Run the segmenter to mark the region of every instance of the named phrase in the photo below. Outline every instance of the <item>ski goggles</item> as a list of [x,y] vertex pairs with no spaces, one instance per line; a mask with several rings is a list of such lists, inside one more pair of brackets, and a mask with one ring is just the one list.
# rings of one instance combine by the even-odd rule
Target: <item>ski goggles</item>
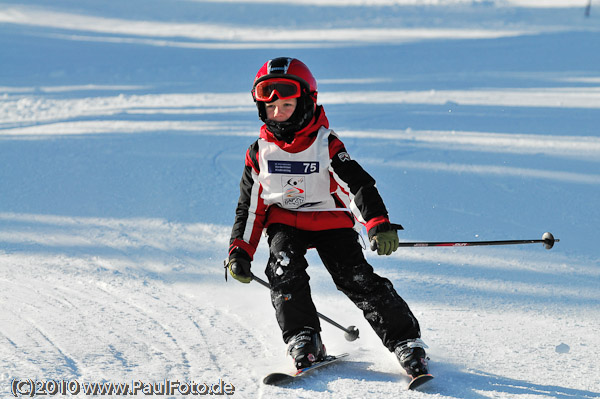
[[275,94],[279,99],[283,100],[300,97],[301,93],[301,88],[300,83],[294,80],[279,78],[272,78],[261,81],[254,87],[254,96],[256,101],[272,102]]

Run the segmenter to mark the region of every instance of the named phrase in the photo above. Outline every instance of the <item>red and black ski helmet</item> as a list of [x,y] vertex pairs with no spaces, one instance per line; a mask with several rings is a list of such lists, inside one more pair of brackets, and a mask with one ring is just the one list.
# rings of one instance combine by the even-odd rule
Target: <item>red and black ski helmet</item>
[[315,97],[316,101],[317,89],[317,82],[310,70],[304,63],[297,59],[285,57],[279,57],[267,61],[258,71],[254,80],[252,93],[254,99],[254,90],[257,84],[262,81],[274,78],[284,78],[298,81],[307,92]]
[[[288,142],[292,141],[296,132],[307,126],[313,118],[317,99],[317,81],[307,66],[298,59],[286,57],[280,57],[269,60],[260,68],[255,77],[251,93],[258,109],[259,118],[266,124],[268,129],[279,139]],[[284,122],[271,121],[266,118],[265,102],[275,101],[281,93],[277,89],[276,82],[281,82],[286,80],[297,82],[298,91],[290,93],[289,97],[298,97],[296,109],[290,118]],[[274,90],[269,92],[268,100],[261,100],[257,92],[257,84],[259,88],[265,85],[269,86],[270,81],[274,83]]]

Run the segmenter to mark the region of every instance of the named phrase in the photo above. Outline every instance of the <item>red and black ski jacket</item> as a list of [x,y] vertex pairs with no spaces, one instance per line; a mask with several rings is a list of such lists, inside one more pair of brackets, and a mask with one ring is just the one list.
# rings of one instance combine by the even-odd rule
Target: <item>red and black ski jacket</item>
[[297,133],[291,144],[279,140],[263,125],[258,139],[247,149],[244,170],[240,184],[240,194],[230,241],[229,253],[243,251],[252,260],[262,233],[270,224],[281,223],[305,230],[315,231],[342,228],[354,228],[356,221],[366,226],[370,236],[379,229],[389,230],[388,212],[371,176],[355,161],[350,158],[343,143],[329,127],[329,123],[322,106],[317,106],[314,118],[307,127]]

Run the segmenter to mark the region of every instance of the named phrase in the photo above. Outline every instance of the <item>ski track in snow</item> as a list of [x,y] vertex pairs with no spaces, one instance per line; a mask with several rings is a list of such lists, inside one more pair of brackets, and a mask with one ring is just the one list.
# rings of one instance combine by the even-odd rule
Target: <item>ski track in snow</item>
[[[77,379],[83,381],[135,381],[142,377],[146,381],[160,381],[166,379],[215,383],[220,378],[229,381],[241,381],[235,370],[221,365],[233,363],[237,350],[248,340],[256,347],[248,350],[260,358],[265,349],[246,324],[240,324],[237,316],[231,317],[209,298],[211,289],[197,284],[192,292],[182,294],[165,283],[163,279],[127,271],[125,266],[120,273],[118,261],[112,260],[41,256],[3,255],[2,260],[3,277],[1,281],[4,304],[11,304],[9,312],[3,312],[3,321],[0,333],[3,343],[3,358],[11,367],[5,371],[15,370],[32,378]],[[105,263],[117,269],[105,269]],[[27,267],[28,274],[18,273]],[[242,393],[246,390],[240,385],[238,392]],[[237,336],[231,336],[230,330],[236,331]],[[243,362],[244,369],[251,366]]]
[[[5,1],[0,14],[0,41],[4,56],[0,93],[0,396],[9,397],[13,378],[117,382],[178,380],[212,384],[222,380],[235,385],[235,398],[405,397],[410,398],[600,398],[600,293],[600,264],[596,241],[600,196],[600,92],[598,14],[594,4],[589,19],[583,16],[586,1],[554,0],[310,0],[132,1],[118,4],[36,0],[23,4]],[[319,99],[351,155],[375,176],[393,220],[404,224],[401,241],[536,238],[549,229],[561,240],[550,252],[541,246],[401,249],[388,258],[365,253],[377,271],[389,278],[419,319],[436,379],[416,393],[403,390],[408,381],[356,308],[336,290],[314,252],[308,254],[315,304],[321,313],[360,329],[360,340],[346,343],[340,330],[323,323],[323,338],[330,353],[351,352],[350,358],[286,388],[263,386],[260,381],[269,372],[291,370],[265,288],[224,280],[223,259],[226,255],[244,152],[257,135],[256,110],[247,89],[255,70],[269,57],[296,54],[313,68],[320,85]],[[260,276],[268,255],[264,239],[256,253],[253,271]]]

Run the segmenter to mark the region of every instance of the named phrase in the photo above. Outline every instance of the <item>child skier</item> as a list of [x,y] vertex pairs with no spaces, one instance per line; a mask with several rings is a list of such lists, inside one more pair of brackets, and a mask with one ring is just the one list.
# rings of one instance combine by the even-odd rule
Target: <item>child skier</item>
[[337,287],[353,301],[389,350],[395,352],[401,365],[411,377],[428,373],[424,343],[420,339],[420,326],[406,303],[397,293],[389,280],[379,276],[365,260],[357,231],[353,227],[356,219],[366,226],[370,242],[376,242],[378,255],[389,255],[398,248],[397,230],[391,228],[386,208],[375,186],[375,181],[356,161],[352,160],[336,133],[330,129],[323,107],[317,104],[317,82],[305,64],[296,59],[283,57],[270,60],[258,70],[251,93],[258,109],[259,118],[264,122],[258,139],[247,150],[235,220],[232,232],[227,266],[232,277],[244,283],[252,281],[251,263],[262,233],[265,228],[271,254],[265,271],[271,286],[271,299],[283,337],[296,367],[300,369],[322,359],[326,354],[320,335],[320,323],[311,296],[305,256],[308,248],[315,248]]

